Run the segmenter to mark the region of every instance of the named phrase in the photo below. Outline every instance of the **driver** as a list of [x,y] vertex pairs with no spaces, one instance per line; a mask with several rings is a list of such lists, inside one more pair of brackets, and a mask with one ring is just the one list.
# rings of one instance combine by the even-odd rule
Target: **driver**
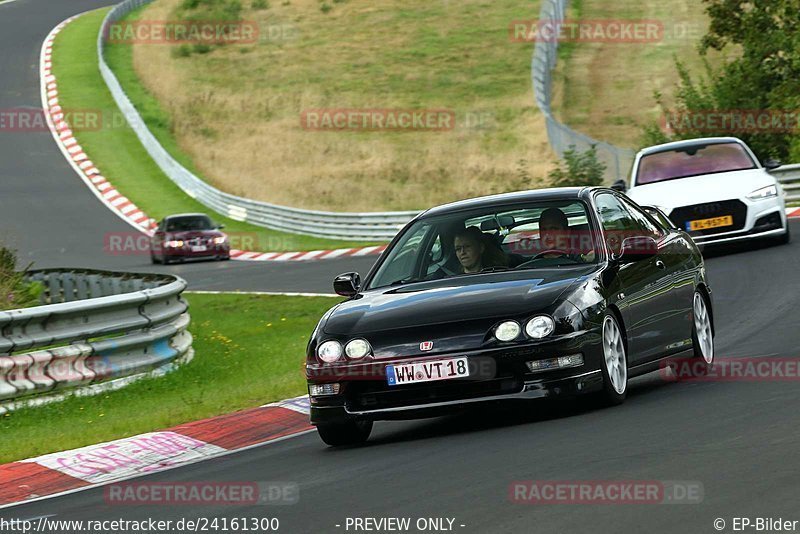
[[486,241],[492,237],[485,235],[477,226],[470,226],[457,233],[454,240],[454,248],[463,273],[476,273],[485,268],[499,266],[507,266],[507,261],[504,254]]
[[552,207],[544,210],[540,216],[539,225],[539,235],[540,257],[547,258],[556,258],[566,256],[578,262],[592,261],[594,257],[594,251],[588,251],[585,255],[576,244],[565,213],[559,208]]

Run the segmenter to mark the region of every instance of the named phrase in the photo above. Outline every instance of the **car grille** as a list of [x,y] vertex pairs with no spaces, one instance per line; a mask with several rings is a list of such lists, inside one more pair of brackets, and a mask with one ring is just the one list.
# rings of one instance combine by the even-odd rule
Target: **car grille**
[[384,382],[368,382],[352,383],[348,385],[347,400],[348,409],[352,411],[366,411],[433,403],[463,400],[487,396],[515,393],[521,391],[523,384],[523,380],[510,376],[478,381],[457,380],[446,381],[433,385],[431,383],[413,384],[402,386],[389,386]]
[[733,217],[733,225],[714,228],[696,231],[701,235],[712,235],[722,233],[735,231],[743,229],[746,221],[747,211],[747,206],[739,200],[726,200],[715,202],[698,204],[694,205],[679,207],[673,210],[670,215],[670,218],[675,225],[684,230],[688,230],[687,223],[694,220],[707,219],[729,215]]

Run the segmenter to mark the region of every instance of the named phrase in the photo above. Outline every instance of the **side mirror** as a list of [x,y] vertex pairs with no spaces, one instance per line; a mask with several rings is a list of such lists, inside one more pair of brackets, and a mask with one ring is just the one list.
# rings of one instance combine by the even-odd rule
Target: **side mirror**
[[336,276],[333,283],[334,291],[339,295],[347,297],[355,296],[358,292],[361,283],[360,276],[357,272],[353,272],[349,273],[346,273]]
[[221,229],[225,228],[225,225],[223,224],[219,224],[215,227],[217,227],[217,229]]
[[621,263],[631,263],[654,257],[658,251],[658,245],[654,238],[646,236],[627,237],[623,240],[620,253],[617,260]]
[[625,181],[621,179],[616,181],[611,185],[611,189],[618,191],[623,193],[627,191],[627,185]]
[[763,164],[763,165],[767,171],[772,170],[782,166],[781,162],[774,159],[767,159]]

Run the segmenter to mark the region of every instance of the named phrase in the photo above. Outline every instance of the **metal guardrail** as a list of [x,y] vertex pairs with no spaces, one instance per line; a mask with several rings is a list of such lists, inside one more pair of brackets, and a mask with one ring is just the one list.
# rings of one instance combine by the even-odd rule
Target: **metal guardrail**
[[370,241],[388,241],[410,220],[416,215],[418,211],[406,211],[363,213],[340,213],[299,209],[252,200],[225,193],[213,187],[185,168],[164,149],[149,130],[104,59],[104,37],[111,25],[132,11],[150,2],[152,0],[127,0],[113,7],[103,21],[97,40],[97,50],[101,74],[119,108],[151,157],[164,173],[188,195],[218,213],[235,220],[244,221],[259,226],[295,233],[328,238]]
[[[554,151],[561,157],[572,147],[582,152],[587,150],[592,146],[596,147],[599,160],[605,163],[607,167],[606,174],[609,181],[627,179],[635,154],[634,150],[615,146],[595,139],[574,130],[557,120],[553,115],[551,106],[553,73],[558,59],[558,39],[540,40],[536,42],[532,62],[531,75],[537,105],[545,118],[548,139]],[[554,25],[565,19],[568,0],[543,0],[538,23],[545,24],[549,22]]]
[[187,284],[183,279],[169,275],[139,275],[90,270],[68,270],[50,269],[28,272],[28,279],[43,283],[42,306],[0,312],[0,402],[132,376],[173,365],[191,356],[192,337],[187,328],[189,324],[188,305],[180,296]]
[[770,171],[781,184],[784,190],[786,200],[792,202],[800,202],[800,164],[792,164],[790,165],[785,165]]

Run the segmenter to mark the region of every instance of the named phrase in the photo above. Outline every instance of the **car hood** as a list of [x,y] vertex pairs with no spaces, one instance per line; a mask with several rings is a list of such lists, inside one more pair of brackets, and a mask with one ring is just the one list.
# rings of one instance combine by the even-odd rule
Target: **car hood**
[[333,310],[322,329],[327,334],[347,339],[363,335],[373,346],[377,358],[418,351],[419,342],[434,341],[434,352],[481,347],[489,329],[500,319],[523,319],[536,311],[550,309],[568,289],[582,280],[591,269],[571,268],[559,270],[510,272],[472,277],[471,283],[458,278],[367,291],[355,299],[342,303]]
[[174,239],[183,239],[183,240],[196,238],[199,237],[218,237],[226,235],[217,230],[202,230],[198,231],[196,230],[194,231],[185,231],[175,232],[173,231],[165,233],[171,238]]
[[741,198],[757,189],[776,184],[775,178],[762,169],[750,169],[739,171],[702,175],[693,177],[676,179],[663,182],[643,185],[631,188],[626,194],[638,204],[661,207],[667,213],[677,207],[731,199]]

